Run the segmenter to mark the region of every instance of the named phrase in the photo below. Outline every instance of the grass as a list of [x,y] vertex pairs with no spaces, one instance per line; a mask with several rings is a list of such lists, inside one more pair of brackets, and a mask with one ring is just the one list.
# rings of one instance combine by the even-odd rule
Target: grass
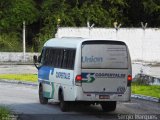
[[156,85],[139,85],[135,83],[132,83],[132,93],[135,94],[139,94],[149,96],[160,98],[160,86]]
[[14,80],[24,81],[35,82],[36,82],[38,78],[36,74],[0,74],[0,79]]
[[10,116],[11,114],[11,110],[9,108],[4,106],[0,106],[0,120],[11,120]]

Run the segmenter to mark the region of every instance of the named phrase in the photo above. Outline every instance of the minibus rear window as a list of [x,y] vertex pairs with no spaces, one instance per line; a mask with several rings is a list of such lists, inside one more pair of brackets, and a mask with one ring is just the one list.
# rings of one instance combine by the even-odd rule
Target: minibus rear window
[[102,69],[105,68],[109,68],[113,69],[118,68],[127,68],[128,66],[127,48],[125,44],[123,42],[119,42],[115,41],[116,42],[109,41],[105,42],[107,41],[89,42],[88,41],[82,44],[82,60],[81,58],[82,64],[82,68],[96,69],[98,68]]

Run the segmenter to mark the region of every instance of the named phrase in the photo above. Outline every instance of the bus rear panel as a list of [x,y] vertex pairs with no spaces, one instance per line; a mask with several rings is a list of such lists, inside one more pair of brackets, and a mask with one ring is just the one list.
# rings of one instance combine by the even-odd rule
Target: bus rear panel
[[98,40],[100,41],[85,41],[82,43],[81,50],[81,84],[76,84],[81,86],[77,88],[82,92],[78,97],[77,95],[77,100],[88,101],[129,101],[130,99],[131,90],[129,82],[130,82],[131,76],[131,63],[129,54],[128,49],[125,43],[124,42],[116,41],[102,41]]

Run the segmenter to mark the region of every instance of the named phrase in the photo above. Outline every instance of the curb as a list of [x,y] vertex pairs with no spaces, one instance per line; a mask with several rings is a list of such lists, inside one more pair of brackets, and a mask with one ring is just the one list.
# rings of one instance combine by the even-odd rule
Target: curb
[[38,86],[38,83],[28,82],[15,80],[10,80],[4,79],[0,79],[0,82],[6,83],[19,84],[31,86]]
[[160,98],[159,98],[148,96],[136,94],[132,94],[131,97],[134,98],[145,100],[149,101],[154,102],[160,103]]

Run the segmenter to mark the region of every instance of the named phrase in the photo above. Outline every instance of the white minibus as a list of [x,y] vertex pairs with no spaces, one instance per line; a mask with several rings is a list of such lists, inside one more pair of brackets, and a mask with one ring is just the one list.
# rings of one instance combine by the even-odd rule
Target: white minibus
[[60,103],[60,107],[62,111],[68,111],[71,104],[76,103],[87,105],[93,104],[100,104],[103,111],[114,111],[116,108],[117,101],[130,101],[131,95],[131,85],[132,77],[131,60],[128,48],[124,42],[120,41],[111,40],[95,39],[89,39],[74,37],[70,38],[65,37],[63,38],[54,38],[49,40],[45,43],[40,56],[34,56],[35,65],[38,69],[39,93],[39,99],[41,104],[47,104],[49,99],[53,99]]

